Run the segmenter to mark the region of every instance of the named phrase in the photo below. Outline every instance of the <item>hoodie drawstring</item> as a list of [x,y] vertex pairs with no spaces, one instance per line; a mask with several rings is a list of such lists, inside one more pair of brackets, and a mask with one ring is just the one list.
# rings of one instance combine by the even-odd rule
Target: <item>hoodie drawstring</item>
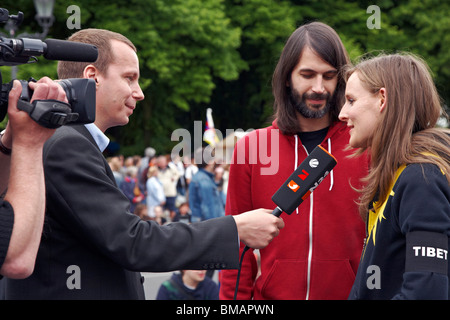
[[[297,135],[293,135],[295,136],[295,156],[294,171],[297,169],[298,165],[298,137]],[[298,206],[296,209],[296,213],[298,216]]]
[[[331,170],[330,175],[330,186],[329,191],[331,191],[333,187],[334,183],[334,179],[333,170]],[[331,140],[332,139],[328,138],[328,151],[331,155]]]

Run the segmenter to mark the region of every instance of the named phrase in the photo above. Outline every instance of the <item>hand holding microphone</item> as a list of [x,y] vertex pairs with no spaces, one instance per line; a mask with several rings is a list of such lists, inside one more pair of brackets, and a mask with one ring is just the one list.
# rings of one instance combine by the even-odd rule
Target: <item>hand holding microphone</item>
[[242,242],[247,246],[256,249],[260,249],[266,247],[279,233],[282,228],[284,228],[284,221],[271,214],[271,210],[265,209],[258,209],[233,216],[235,220],[237,227],[240,240]]

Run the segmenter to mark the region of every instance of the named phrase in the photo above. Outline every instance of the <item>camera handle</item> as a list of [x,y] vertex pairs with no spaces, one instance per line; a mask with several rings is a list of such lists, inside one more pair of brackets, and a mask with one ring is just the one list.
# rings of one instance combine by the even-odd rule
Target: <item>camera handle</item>
[[75,121],[78,119],[78,113],[72,113],[72,110],[69,104],[56,100],[34,100],[32,104],[24,100],[19,99],[17,105],[18,109],[27,112],[31,118],[39,124],[47,128],[51,128],[52,129],[57,128],[67,123]]

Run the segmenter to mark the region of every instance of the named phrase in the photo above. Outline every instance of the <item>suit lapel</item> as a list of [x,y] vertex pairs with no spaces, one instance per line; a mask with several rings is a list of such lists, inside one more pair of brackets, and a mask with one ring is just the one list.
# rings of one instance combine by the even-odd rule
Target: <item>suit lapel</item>
[[117,187],[116,182],[116,181],[113,173],[109,165],[103,155],[101,151],[96,142],[90,133],[84,125],[71,125],[70,127],[72,128],[88,139],[97,149],[102,156],[102,157],[105,167],[106,172],[108,176]]
[[81,134],[85,137],[101,152],[96,142],[90,133],[84,125],[71,125],[70,127],[72,128]]

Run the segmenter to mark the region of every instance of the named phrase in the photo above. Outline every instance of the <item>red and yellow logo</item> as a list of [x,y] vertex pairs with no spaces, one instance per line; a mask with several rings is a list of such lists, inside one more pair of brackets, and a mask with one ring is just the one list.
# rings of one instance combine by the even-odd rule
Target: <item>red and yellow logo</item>
[[296,192],[300,187],[295,181],[291,180],[288,184],[288,186],[292,191]]

